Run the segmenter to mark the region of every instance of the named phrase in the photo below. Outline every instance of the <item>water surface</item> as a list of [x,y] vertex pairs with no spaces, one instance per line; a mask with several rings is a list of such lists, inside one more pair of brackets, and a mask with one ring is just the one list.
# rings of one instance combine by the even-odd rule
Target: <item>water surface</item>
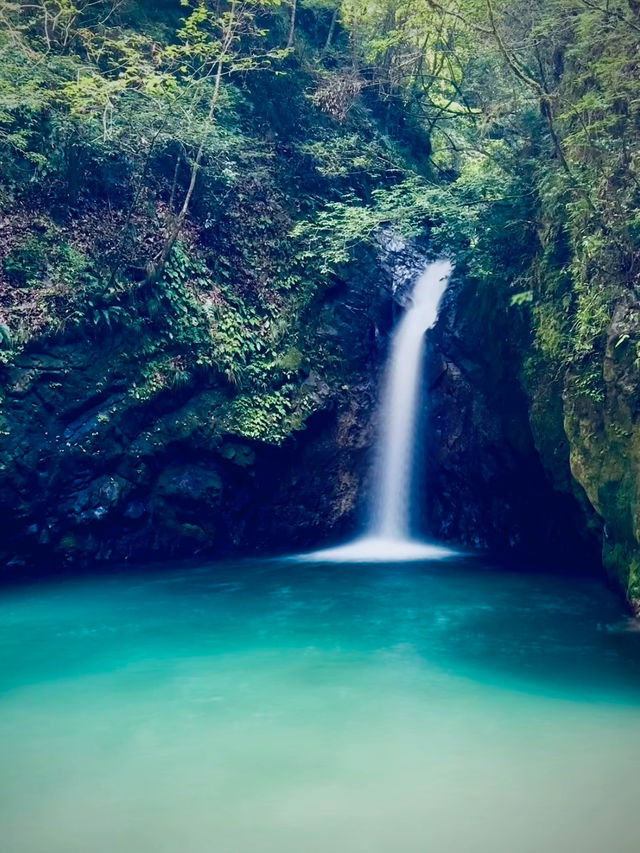
[[9,588],[0,593],[0,829],[3,853],[446,853],[637,853],[640,827],[640,636],[624,630],[624,615],[616,598],[596,581],[499,570],[474,561],[450,560],[402,565],[318,565],[285,561],[254,561],[154,569]]

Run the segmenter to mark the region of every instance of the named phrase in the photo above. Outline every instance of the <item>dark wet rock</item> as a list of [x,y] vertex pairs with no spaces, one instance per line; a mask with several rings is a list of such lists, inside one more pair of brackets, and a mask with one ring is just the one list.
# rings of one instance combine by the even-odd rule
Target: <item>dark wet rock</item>
[[[447,540],[506,553],[512,551],[565,564],[567,570],[592,570],[599,565],[599,523],[578,483],[572,478],[569,463],[569,445],[556,420],[542,427],[531,413],[533,405],[522,389],[519,371],[521,360],[515,353],[518,331],[500,306],[490,305],[488,317],[477,295],[461,281],[454,281],[445,299],[439,323],[429,337],[426,391],[429,403],[424,434],[428,472],[423,498],[432,531]],[[553,406],[551,394],[547,405]]]
[[640,337],[640,305],[631,292],[625,292],[614,309],[601,365],[601,386],[596,393],[586,393],[582,375],[575,369],[566,374],[562,388],[563,423],[570,451],[571,474],[584,490],[589,503],[603,523],[602,551],[605,567],[622,587],[636,612],[640,613],[640,386],[638,380],[638,341]]
[[86,566],[100,561],[302,548],[345,535],[357,528],[367,474],[378,371],[391,318],[391,302],[384,274],[366,258],[348,281],[337,280],[326,291],[311,320],[332,329],[335,352],[330,376],[312,367],[299,377],[313,414],[279,446],[253,440],[229,429],[228,411],[237,389],[213,370],[193,377],[183,386],[141,398],[133,392],[142,365],[130,353],[130,342],[114,333],[98,339],[36,342],[4,371],[3,444],[0,466],[0,514],[3,520],[0,558],[15,571],[41,565],[48,568],[58,563]]
[[[375,438],[378,389],[394,315],[401,311],[416,275],[425,267],[424,255],[416,247],[383,236],[380,266],[365,257],[347,280],[334,280],[314,307],[312,323],[334,355],[329,372],[310,363],[298,376],[313,413],[279,446],[250,439],[228,428],[228,410],[236,390],[215,371],[192,377],[188,383],[141,400],[131,392],[137,366],[125,342],[115,336],[87,342],[40,341],[5,370],[4,436],[0,470],[0,511],[4,525],[0,552],[12,572],[57,562],[82,566],[104,561],[180,555],[288,551],[311,548],[347,537],[361,527],[371,485],[371,457]],[[621,465],[637,448],[638,391],[633,377],[637,313],[632,305],[620,310],[613,322],[605,369],[607,392],[604,405],[578,399],[564,381],[550,382],[542,375],[523,391],[521,333],[506,310],[457,280],[446,295],[440,322],[428,338],[425,379],[429,405],[423,420],[421,445],[426,476],[419,481],[422,526],[445,540],[477,548],[534,555],[580,569],[598,564],[602,539],[607,563],[624,584],[637,557],[638,503],[634,467]]]

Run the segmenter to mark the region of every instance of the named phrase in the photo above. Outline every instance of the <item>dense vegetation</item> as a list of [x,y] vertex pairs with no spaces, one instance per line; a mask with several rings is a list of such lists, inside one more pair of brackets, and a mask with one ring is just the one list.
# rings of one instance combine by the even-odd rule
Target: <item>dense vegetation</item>
[[[478,323],[488,330],[488,351],[498,346],[529,395],[534,433],[552,481],[567,490],[568,466],[612,531],[611,559],[636,598],[640,591],[631,553],[636,551],[635,397],[639,389],[640,329],[636,312],[640,231],[640,5],[633,0],[317,0],[180,0],[44,0],[28,3],[0,2],[0,205],[0,356],[7,370],[30,349],[64,344],[105,347],[105,341],[122,341],[119,356],[130,400],[144,405],[169,391],[210,383],[223,390],[217,433],[278,444],[303,425],[311,412],[347,392],[352,381],[351,343],[326,334],[328,290],[374,258],[380,234],[389,229],[454,257]],[[560,433],[570,449],[565,460],[544,449]]]

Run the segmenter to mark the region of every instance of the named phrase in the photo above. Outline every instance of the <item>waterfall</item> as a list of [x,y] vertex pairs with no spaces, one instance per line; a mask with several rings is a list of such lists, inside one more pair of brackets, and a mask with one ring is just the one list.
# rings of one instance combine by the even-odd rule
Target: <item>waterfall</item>
[[411,512],[416,436],[423,363],[424,334],[436,323],[440,303],[452,272],[452,264],[447,260],[439,260],[428,265],[415,282],[409,306],[393,333],[380,404],[380,429],[376,451],[373,497],[367,534],[343,546],[314,553],[310,557],[318,560],[357,561],[424,559],[447,556],[451,551],[411,537]]
[[424,333],[436,323],[440,303],[452,271],[451,262],[444,260],[431,263],[418,278],[412,293],[411,302],[393,335],[381,403],[381,422],[370,535],[386,541],[401,542],[410,539],[413,466],[420,386],[422,376]]

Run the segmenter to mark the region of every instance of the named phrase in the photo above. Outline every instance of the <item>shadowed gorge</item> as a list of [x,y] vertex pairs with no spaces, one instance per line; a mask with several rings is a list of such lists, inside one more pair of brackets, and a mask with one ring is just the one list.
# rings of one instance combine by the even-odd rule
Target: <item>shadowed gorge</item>
[[0,52],[3,167],[0,291],[3,461],[0,473],[0,504],[7,529],[0,546],[8,571],[152,557],[317,547],[358,532],[377,486],[372,467],[378,393],[392,329],[418,270],[437,255],[451,257],[457,273],[430,345],[428,410],[420,415],[426,490],[418,482],[417,526],[446,541],[504,552],[579,554],[585,567],[601,560],[633,604],[635,597],[634,400],[637,176],[636,11],[627,4],[481,2],[396,4],[323,3],[161,4],[154,10],[128,2],[10,4],[3,13]]

